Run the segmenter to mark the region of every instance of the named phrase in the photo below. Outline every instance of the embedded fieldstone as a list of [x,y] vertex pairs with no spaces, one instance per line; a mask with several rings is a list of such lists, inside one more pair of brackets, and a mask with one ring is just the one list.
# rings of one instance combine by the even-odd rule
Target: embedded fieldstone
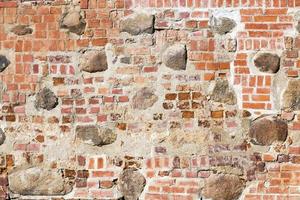
[[204,187],[202,191],[202,195],[206,198],[214,200],[234,200],[238,199],[241,195],[245,187],[245,182],[240,177],[236,175],[231,175],[220,174],[216,175],[211,175],[206,181]]
[[15,170],[8,175],[9,184],[9,188],[11,192],[22,195],[43,195],[47,196],[56,195],[64,195],[68,193],[72,190],[72,184],[68,181],[64,179],[60,173],[56,170],[52,170],[41,167],[29,167],[31,168],[19,169]]
[[255,66],[262,72],[275,73],[279,70],[280,64],[280,58],[278,55],[270,53],[263,53],[259,54],[255,57],[254,62]]
[[4,71],[10,64],[11,63],[7,58],[6,56],[2,55],[0,55],[0,72]]
[[211,99],[212,100],[216,102],[224,103],[227,104],[232,105],[236,103],[236,97],[234,92],[229,86],[229,84],[227,80],[217,79],[215,86],[212,92]]
[[286,89],[284,92],[282,100],[282,105],[283,109],[296,110],[300,110],[300,80],[290,80]]
[[174,70],[184,70],[186,69],[186,65],[187,55],[186,46],[183,44],[174,44],[166,49],[163,54],[162,57],[162,61],[165,65],[166,66]]
[[154,16],[150,14],[144,13],[134,13],[128,16],[127,16],[120,21],[120,28],[121,32],[126,32],[132,35],[138,35],[142,33],[148,33],[152,34],[154,30]]
[[1,146],[4,142],[6,138],[4,131],[0,128],[0,144]]
[[35,107],[38,109],[43,108],[41,109],[51,110],[56,107],[58,103],[58,99],[54,93],[48,88],[43,88],[42,90],[37,93],[35,103]]
[[88,144],[95,146],[101,146],[111,144],[116,141],[117,137],[117,135],[112,129],[104,127],[100,127],[95,125],[81,125],[76,127],[76,133],[77,137],[85,143]]
[[84,19],[80,13],[79,11],[73,10],[72,11],[66,12],[62,15],[60,22],[60,28],[68,29],[70,33],[71,32],[74,33],[78,35],[82,35],[84,32],[86,25],[86,23]]
[[125,169],[120,176],[118,180],[118,187],[121,193],[122,193],[125,200],[137,200],[141,194],[145,186],[146,182],[146,180],[144,176],[139,172],[134,169]]
[[237,24],[236,23],[233,19],[226,17],[211,17],[210,22],[210,27],[212,31],[217,33],[221,35],[227,34],[228,33],[234,29]]
[[102,50],[87,50],[84,52],[83,53],[80,59],[80,67],[82,71],[85,71],[91,73],[107,71],[108,67],[106,54],[104,49]]
[[274,142],[276,141],[283,142],[286,140],[288,132],[288,126],[286,122],[280,119],[276,119],[264,117],[262,117],[252,122],[250,127],[249,134],[250,138],[251,138],[253,143],[256,144],[264,146],[270,145]]
[[154,91],[152,89],[145,87],[136,92],[136,93],[133,98],[133,102],[132,104],[134,109],[137,109],[144,110],[148,108],[153,106],[156,101],[158,100],[158,96],[154,94]]
[[17,25],[15,26],[11,29],[11,33],[12,32],[17,35],[21,36],[23,35],[32,34],[33,31],[32,28],[31,28],[27,25]]

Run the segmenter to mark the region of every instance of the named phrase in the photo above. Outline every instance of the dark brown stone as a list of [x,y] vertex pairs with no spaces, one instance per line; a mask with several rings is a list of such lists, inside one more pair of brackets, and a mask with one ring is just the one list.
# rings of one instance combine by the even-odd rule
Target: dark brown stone
[[146,183],[146,179],[145,178],[142,174],[137,171],[133,169],[125,169],[120,176],[118,180],[118,186],[120,190],[120,191],[123,195],[125,200],[137,200],[142,192],[144,188]]
[[233,175],[229,175],[220,174],[216,175],[211,175],[206,181],[204,187],[202,191],[202,195],[206,198],[209,198],[215,200],[236,200],[239,198],[245,187],[245,182],[239,176]]
[[216,102],[225,103],[231,105],[235,104],[236,102],[236,97],[234,92],[229,86],[229,84],[227,80],[224,80],[218,79],[216,82],[215,86],[212,92],[211,99],[212,100]]
[[284,92],[283,96],[283,100],[282,105],[283,109],[294,110],[300,110],[300,80],[290,80],[286,89]]
[[262,72],[276,73],[279,70],[280,66],[280,58],[278,55],[269,53],[260,53],[255,57],[254,62],[255,66]]
[[111,129],[103,127],[99,127],[95,125],[85,125],[83,126],[77,126],[76,129],[76,136],[85,143],[88,144],[90,144],[96,146],[101,146],[111,144],[116,141],[117,137],[116,133]]
[[82,71],[85,71],[91,73],[107,71],[108,67],[106,54],[104,50],[86,50],[82,55],[80,59],[80,67]]
[[212,31],[217,33],[221,35],[223,35],[229,33],[236,26],[236,22],[234,20],[227,17],[223,17],[215,18],[217,17],[212,17],[210,21],[210,27]]
[[4,131],[0,128],[0,144],[1,146],[4,142],[6,138]]
[[7,58],[6,56],[2,55],[0,55],[0,72],[4,71],[10,64],[11,63]]
[[286,122],[282,120],[278,119],[270,119],[265,117],[256,120],[252,122],[250,128],[249,135],[252,139],[252,142],[256,144],[263,145],[263,146],[270,145],[274,142],[276,141],[280,141],[282,142],[286,140],[288,132],[288,127]]
[[144,110],[148,108],[153,106],[154,104],[158,99],[159,98],[155,95],[153,90],[147,87],[145,87],[137,91],[135,95],[133,96],[133,100],[132,104],[134,109]]
[[120,28],[121,32],[126,32],[131,34],[132,35],[138,35],[142,33],[153,33],[154,29],[154,16],[150,14],[142,13],[134,13],[128,16],[127,16],[120,21]]
[[174,70],[184,70],[186,69],[186,65],[187,55],[186,46],[183,44],[175,44],[173,45],[168,47],[164,52],[162,56],[162,61],[165,65],[165,66]]
[[47,88],[43,88],[40,92],[37,93],[35,103],[35,107],[38,109],[43,108],[41,109],[51,110],[56,107],[58,103],[58,99],[55,95],[51,90]]
[[31,28],[27,25],[17,25],[11,29],[11,33],[12,32],[17,35],[21,36],[23,35],[32,34],[33,31],[32,28]]

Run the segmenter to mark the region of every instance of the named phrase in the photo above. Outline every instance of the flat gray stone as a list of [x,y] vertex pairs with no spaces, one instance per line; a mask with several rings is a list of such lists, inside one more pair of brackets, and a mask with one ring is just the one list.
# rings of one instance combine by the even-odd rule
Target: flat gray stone
[[44,88],[36,94],[35,107],[38,109],[42,109],[51,110],[56,107],[58,103],[58,99],[54,93],[48,88]]
[[11,62],[8,60],[6,56],[2,55],[0,55],[0,72],[2,72],[9,66]]
[[162,57],[162,61],[165,65],[166,66],[174,70],[185,70],[186,68],[187,57],[187,53],[186,46],[183,44],[175,44],[173,45],[168,47],[163,53]]
[[6,137],[4,132],[0,127],[0,145],[2,145],[5,141]]
[[296,110],[300,110],[300,80],[290,80],[286,89],[283,94],[282,101],[282,107],[283,109]]
[[31,28],[27,25],[18,25],[14,26],[11,30],[11,32],[12,32],[17,35],[21,36],[23,35],[32,34],[33,30],[32,28]]
[[86,23],[79,11],[71,10],[73,11],[65,12],[62,16],[60,22],[60,28],[68,29],[70,33],[71,32],[74,33],[78,35],[82,35],[84,32],[86,25]]
[[210,20],[210,27],[212,31],[217,33],[221,35],[227,34],[228,33],[232,31],[232,29],[234,29],[236,25],[236,22],[234,20],[227,17],[219,17],[217,18],[213,16]]
[[153,90],[147,87],[145,87],[137,91],[135,95],[133,96],[132,105],[134,109],[144,110],[153,106],[156,101],[158,100],[158,96],[155,95]]
[[123,18],[120,22],[120,31],[122,32],[126,32],[132,35],[138,35],[144,33],[148,33],[152,34],[154,31],[154,16],[150,14],[144,13],[134,13],[130,15]]
[[88,73],[102,72],[107,70],[108,68],[107,59],[106,54],[104,49],[102,50],[87,50],[84,52],[83,53],[80,58],[80,69],[83,71],[90,72]]
[[229,86],[229,84],[227,80],[217,79],[215,86],[212,92],[211,99],[212,100],[216,102],[224,103],[227,104],[232,105],[236,104],[236,97],[234,92]]

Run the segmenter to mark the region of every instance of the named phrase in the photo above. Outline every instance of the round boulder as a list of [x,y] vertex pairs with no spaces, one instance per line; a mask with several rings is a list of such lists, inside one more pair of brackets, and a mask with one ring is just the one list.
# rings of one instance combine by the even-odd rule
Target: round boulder
[[4,71],[10,64],[11,63],[7,58],[6,56],[2,55],[0,55],[0,72]]
[[254,64],[259,70],[259,71],[263,72],[274,73],[278,72],[278,71],[280,67],[280,58],[277,54],[267,53],[259,53],[254,59]]
[[41,109],[51,110],[56,107],[58,103],[58,99],[54,93],[48,88],[43,88],[42,90],[37,93],[35,103],[35,107],[38,109],[43,108]]
[[137,200],[142,192],[144,188],[146,183],[146,179],[145,178],[142,174],[137,171],[133,169],[125,169],[119,177],[118,180],[118,187],[120,191],[123,195],[125,200]]
[[166,66],[174,70],[185,70],[186,68],[187,55],[186,46],[183,44],[175,44],[173,45],[168,47],[164,52],[162,56],[162,61],[165,65]]
[[236,175],[231,175],[220,174],[216,175],[211,175],[206,181],[204,187],[202,191],[202,195],[206,198],[214,200],[236,200],[239,198],[243,191],[245,187],[245,182],[240,177]]
[[149,88],[145,87],[137,91],[133,98],[133,102],[132,104],[134,109],[144,110],[148,108],[153,106],[154,104],[158,99],[159,98],[155,95],[153,90]]
[[152,34],[154,30],[154,16],[150,14],[146,13],[134,13],[128,16],[127,16],[120,21],[120,28],[121,32],[126,32],[132,35],[138,35],[142,33],[148,33]]
[[79,11],[71,10],[73,11],[65,12],[62,16],[60,22],[60,28],[68,29],[69,31],[78,35],[82,35],[84,32],[86,26],[86,22],[85,21],[81,15]]
[[82,71],[85,71],[90,73],[101,72],[106,71],[108,68],[107,59],[106,55],[105,50],[86,50],[82,55],[80,58],[80,67]]
[[286,122],[280,119],[269,118],[267,117],[263,117],[253,121],[251,124],[249,132],[249,136],[252,138],[252,142],[259,145],[266,146],[270,145],[274,142],[276,141],[283,142],[286,140],[288,133],[288,126]]

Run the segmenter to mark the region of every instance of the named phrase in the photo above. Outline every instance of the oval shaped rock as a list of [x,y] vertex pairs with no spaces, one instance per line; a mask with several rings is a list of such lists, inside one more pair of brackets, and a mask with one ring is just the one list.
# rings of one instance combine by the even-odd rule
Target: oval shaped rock
[[211,175],[206,181],[204,187],[202,191],[202,195],[206,198],[208,198],[214,200],[237,200],[241,195],[245,187],[245,183],[244,180],[240,179],[240,177],[236,175],[230,175],[221,174],[217,175]]
[[56,107],[58,103],[58,99],[52,91],[48,88],[44,88],[36,94],[35,107],[38,109],[43,108],[41,109],[51,110]]
[[286,140],[288,133],[288,126],[286,122],[280,119],[275,119],[264,117],[263,117],[252,122],[250,127],[249,134],[253,141],[253,143],[265,146],[270,145],[274,142],[276,141],[283,142]]
[[254,64],[259,70],[259,71],[263,72],[274,73],[278,72],[278,71],[280,67],[280,58],[277,54],[267,53],[259,53],[254,59]]
[[12,32],[15,34],[20,36],[30,34],[33,32],[32,28],[31,28],[27,25],[17,25],[11,29],[11,33]]
[[68,193],[72,190],[72,185],[66,180],[56,171],[42,168],[38,167],[31,167],[29,168],[21,169],[17,169],[8,175],[9,185],[9,189],[14,193],[22,195],[43,195],[47,196],[58,195],[64,195]]
[[215,86],[212,92],[211,99],[212,100],[216,102],[225,103],[231,105],[235,104],[236,102],[236,97],[234,92],[231,88],[230,90],[229,84],[227,80],[217,79]]
[[184,44],[174,44],[166,49],[163,54],[162,57],[162,61],[167,67],[172,69],[175,70],[184,70],[186,69],[187,53],[186,48]]
[[4,71],[10,64],[11,63],[7,58],[6,56],[2,55],[0,55],[0,72]]
[[77,126],[76,128],[76,132],[77,138],[78,138],[84,142],[84,143],[96,146],[101,146],[111,144],[116,141],[117,137],[117,134],[111,129],[104,127],[99,127],[95,125],[85,125],[81,126]]
[[118,186],[120,190],[120,191],[123,195],[125,200],[137,200],[141,194],[146,184],[146,180],[144,176],[139,172],[133,169],[125,169],[119,177],[118,180]]
[[5,141],[6,137],[4,132],[0,127],[0,145],[2,145]]
[[138,35],[142,33],[153,33],[154,29],[154,16],[150,14],[144,13],[134,13],[130,15],[125,17],[126,18],[121,19],[120,24],[120,31],[129,33],[132,35]]
[[85,71],[91,73],[107,71],[108,67],[106,54],[104,50],[86,50],[82,55],[80,59],[80,67],[82,71]]
[[283,109],[298,110],[300,110],[300,80],[290,80],[286,89],[283,94],[282,103],[282,105]]
[[85,20],[84,20],[79,11],[72,10],[72,11],[67,12],[63,14],[61,19],[60,22],[60,28],[64,28],[69,30],[69,31],[78,35],[82,35],[84,32],[86,24]]
[[210,20],[210,27],[212,30],[212,31],[217,33],[221,35],[227,34],[228,33],[233,30],[234,27],[235,29],[236,23],[233,19],[226,17],[212,17]]
[[159,98],[155,95],[153,90],[149,88],[145,87],[136,92],[137,93],[133,96],[133,100],[132,105],[134,109],[144,110],[148,108],[153,106],[154,104],[158,99]]

